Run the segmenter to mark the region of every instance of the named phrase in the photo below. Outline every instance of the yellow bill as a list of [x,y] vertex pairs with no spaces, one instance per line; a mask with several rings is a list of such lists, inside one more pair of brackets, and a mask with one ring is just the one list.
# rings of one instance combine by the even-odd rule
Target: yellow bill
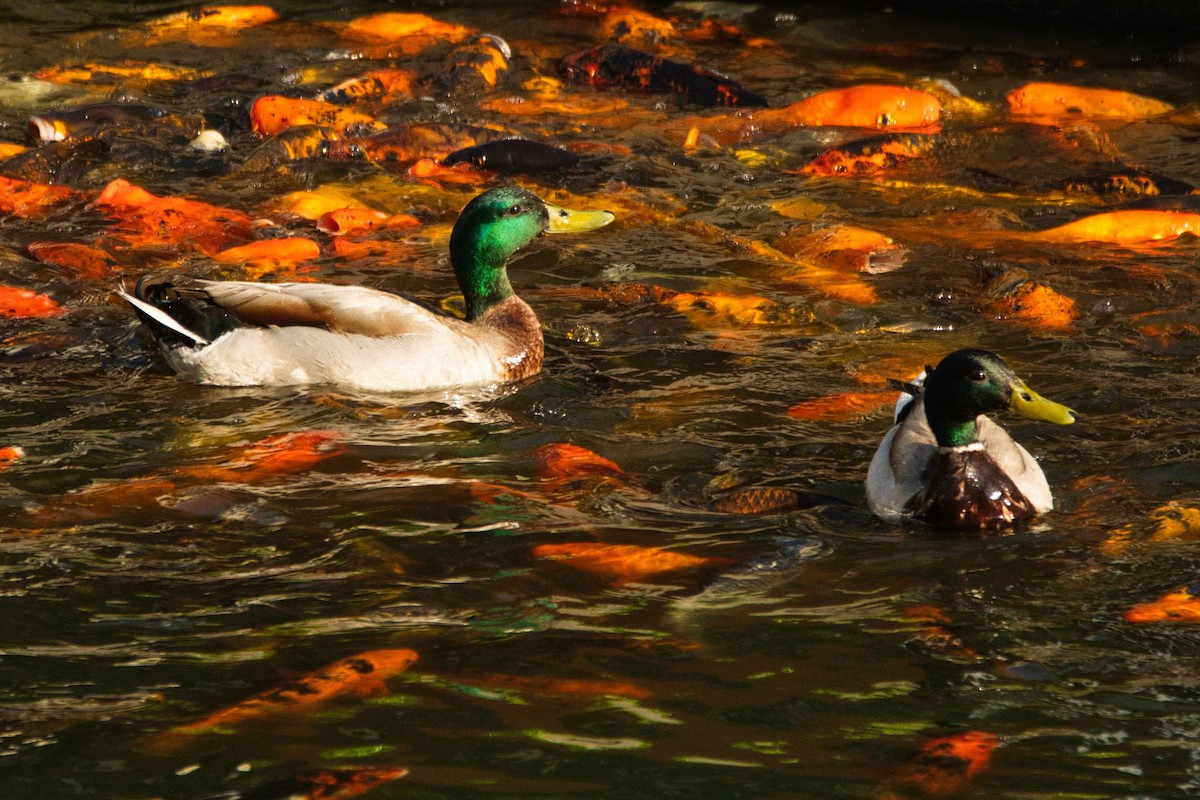
[[1017,380],[1013,386],[1009,408],[1014,412],[1024,417],[1064,425],[1074,423],[1077,419],[1077,414],[1071,409],[1059,403],[1046,399],[1027,387],[1023,381]]
[[549,222],[546,232],[552,234],[590,231],[605,226],[616,218],[611,212],[590,210],[582,211],[577,211],[564,208],[544,202],[549,216]]

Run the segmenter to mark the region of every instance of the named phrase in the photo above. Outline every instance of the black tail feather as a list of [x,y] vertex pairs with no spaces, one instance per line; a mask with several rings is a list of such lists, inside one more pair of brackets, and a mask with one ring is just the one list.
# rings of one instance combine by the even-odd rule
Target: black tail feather
[[[133,293],[135,297],[155,307],[179,323],[181,327],[193,332],[209,342],[214,341],[222,335],[237,328],[253,327],[215,303],[203,289],[178,285],[169,281],[155,282],[148,274],[138,280]],[[135,307],[140,319],[151,331],[157,340],[170,347],[184,346],[195,347],[203,346],[152,318]]]

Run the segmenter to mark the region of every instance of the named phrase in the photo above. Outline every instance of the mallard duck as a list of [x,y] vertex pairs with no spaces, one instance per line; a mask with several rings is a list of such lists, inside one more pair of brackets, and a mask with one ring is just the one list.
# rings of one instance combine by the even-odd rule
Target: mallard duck
[[192,280],[183,285],[140,281],[132,295],[122,289],[119,294],[130,303],[157,340],[169,364],[184,378],[200,383],[229,386],[327,384],[349,389],[383,392],[433,390],[514,381],[539,372],[544,356],[541,326],[533,310],[512,291],[507,272],[507,259],[542,234],[591,230],[611,222],[614,215],[605,211],[572,211],[549,205],[522,187],[501,187],[476,196],[460,213],[449,240],[450,258],[465,301],[466,320],[438,313],[391,293],[353,285]]
[[897,405],[896,423],[882,441],[869,466],[865,490],[871,511],[888,522],[919,519],[939,526],[965,528],[998,528],[1051,510],[1054,500],[1042,470],[1030,454],[985,414],[1005,407],[1025,417],[1069,425],[1076,420],[1075,412],[1030,390],[999,356],[985,350],[965,349],[948,354],[935,368],[929,368],[912,384],[894,384],[906,392]]

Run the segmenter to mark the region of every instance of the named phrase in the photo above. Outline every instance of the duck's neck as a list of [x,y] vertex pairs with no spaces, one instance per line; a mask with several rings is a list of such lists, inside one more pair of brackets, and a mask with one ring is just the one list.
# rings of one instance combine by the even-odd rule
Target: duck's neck
[[506,262],[511,253],[511,247],[492,236],[482,235],[460,234],[457,230],[451,246],[451,261],[466,304],[466,319],[473,322],[496,304],[514,295],[506,270]]
[[927,394],[924,400],[926,418],[939,446],[943,448],[961,448],[976,443],[978,439],[978,416],[967,411],[945,402],[935,395],[931,397]]

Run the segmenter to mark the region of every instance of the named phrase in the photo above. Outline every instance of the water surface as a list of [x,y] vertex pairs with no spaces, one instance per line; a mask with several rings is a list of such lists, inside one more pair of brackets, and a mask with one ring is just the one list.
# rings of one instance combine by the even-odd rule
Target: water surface
[[[409,776],[371,791],[371,798],[874,798],[931,738],[982,729],[1000,738],[990,765],[961,790],[969,798],[1174,798],[1200,795],[1199,635],[1186,626],[1130,626],[1123,610],[1195,580],[1195,534],[1154,541],[1166,504],[1194,507],[1200,491],[1194,240],[1148,251],[988,242],[986,231],[1044,228],[1082,212],[1037,192],[992,192],[997,176],[1032,187],[1121,159],[1185,182],[1200,183],[1195,128],[1179,122],[1112,123],[1062,136],[999,118],[947,121],[956,148],[894,182],[816,180],[788,173],[848,132],[804,129],[737,149],[686,152],[665,128],[549,116],[529,123],[445,98],[410,102],[395,117],[509,124],[558,141],[623,147],[566,176],[519,179],[539,192],[563,188],[596,201],[634,196],[664,215],[535,245],[513,261],[512,282],[539,312],[547,333],[547,362],[540,377],[512,387],[404,397],[355,397],[320,387],[274,390],[197,387],[175,380],[110,287],[31,260],[22,248],[31,241],[78,241],[107,224],[85,208],[38,219],[0,218],[0,282],[48,292],[69,309],[58,318],[4,322],[2,440],[28,453],[0,477],[2,599],[0,777],[6,798],[199,798],[325,767],[401,766]],[[1042,462],[1060,507],[1036,524],[1001,537],[951,537],[878,523],[865,510],[861,480],[889,421],[886,411],[820,423],[788,417],[790,406],[825,394],[872,389],[854,377],[879,362],[919,366],[963,345],[999,351],[1033,387],[1081,413],[1069,429],[1002,419]],[[818,12],[763,9],[735,21],[769,47],[703,41],[684,46],[686,58],[734,76],[780,105],[833,85],[941,79],[998,110],[1008,89],[1049,78],[1146,93],[1183,107],[1196,102],[1194,66],[1170,58],[1179,42],[1124,32],[922,21],[891,14]],[[224,110],[235,154],[255,145],[239,116],[252,98],[364,70],[329,25],[378,8],[298,2],[276,5],[282,19],[224,42],[130,44],[121,33],[182,5],[82,3],[21,6],[0,31],[1,138],[20,142],[28,115],[108,96],[157,103],[177,112]],[[62,181],[89,193],[120,176],[152,190],[266,214],[274,197],[326,183],[369,188],[394,211],[423,210],[444,224],[450,209],[425,185],[363,165],[302,164],[252,174],[154,142],[124,141],[110,157]],[[879,295],[872,306],[836,300],[741,246],[837,222],[877,229],[908,249],[901,269],[863,278]],[[299,714],[268,715],[164,749],[161,734],[349,655],[384,648],[413,648],[421,661],[379,695],[342,697]],[[547,4],[432,4],[421,10],[506,37],[516,53],[513,72],[492,96],[520,95],[522,81],[600,39],[594,22]],[[457,292],[438,241],[416,238],[400,263],[321,258],[315,276],[405,291],[434,304]],[[568,288],[636,280],[679,290],[760,294],[780,304],[775,324],[747,325],[702,312],[581,297]],[[538,554],[540,546],[576,542],[656,546],[711,560],[700,566],[623,583]],[[989,281],[1019,269],[1075,300],[1081,315],[1071,329],[1046,331],[989,312]],[[129,59],[171,63],[212,73],[204,80],[86,90],[31,79],[49,65]],[[246,444],[292,432],[328,432],[334,449],[311,467],[251,481],[221,471]],[[745,516],[708,510],[714,497],[752,485],[812,490],[842,501],[788,514]],[[620,465],[622,476],[538,477],[537,448],[562,441],[588,448]],[[640,112],[697,113],[667,97],[613,92]],[[1175,325],[1163,339],[1144,334],[1141,315],[1162,310]],[[124,274],[181,267],[134,254]],[[771,202],[808,199],[802,218],[779,215]],[[445,52],[436,46],[410,64],[430,75]],[[182,269],[205,275],[212,268],[193,256]]]

